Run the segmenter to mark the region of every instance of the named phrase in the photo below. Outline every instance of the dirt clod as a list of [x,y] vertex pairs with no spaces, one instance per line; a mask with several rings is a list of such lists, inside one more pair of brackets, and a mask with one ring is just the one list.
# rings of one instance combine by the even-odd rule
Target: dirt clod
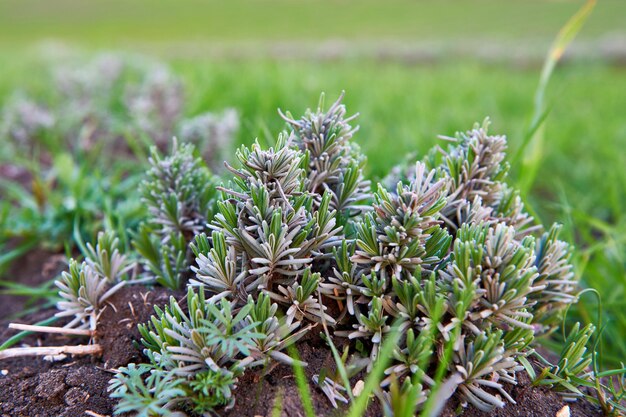
[[56,399],[65,389],[65,385],[64,383],[66,371],[62,369],[54,369],[40,375],[38,379],[38,384],[35,390],[35,394],[39,397],[48,400]]

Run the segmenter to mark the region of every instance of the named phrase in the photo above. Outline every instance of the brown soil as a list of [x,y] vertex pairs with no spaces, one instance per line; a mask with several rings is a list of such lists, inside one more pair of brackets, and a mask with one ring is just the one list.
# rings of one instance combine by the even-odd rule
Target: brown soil
[[[105,349],[101,358],[77,357],[51,362],[38,358],[23,358],[0,361],[0,417],[83,417],[88,410],[104,416],[112,416],[114,401],[108,398],[107,387],[114,368],[133,362],[141,362],[145,360],[136,342],[140,339],[136,324],[146,322],[153,313],[153,306],[166,304],[172,291],[166,289],[131,286],[122,289],[111,298],[101,317],[98,342]],[[230,417],[249,416],[271,416],[276,403],[281,403],[281,417],[296,417],[305,416],[292,370],[289,366],[279,365],[247,373],[241,378],[235,392],[235,406],[230,410],[222,410],[219,415]],[[518,402],[491,413],[482,413],[471,407],[462,410],[457,400],[450,400],[442,415],[446,417],[456,416],[461,409],[464,416],[473,417],[499,416],[552,417],[566,404],[557,393],[545,389],[530,387],[528,375],[519,375],[520,385],[511,388],[512,397]],[[308,380],[323,368],[334,371],[334,363],[331,352],[314,331],[298,344],[300,358],[308,363],[305,372]],[[48,272],[45,278],[41,271],[43,264],[35,261],[46,257],[34,252],[29,262],[19,262],[14,277],[31,284],[44,281],[56,275]],[[335,410],[321,391],[310,382],[311,395],[316,416],[342,416],[346,408]],[[40,334],[27,337],[21,343],[31,346],[87,343],[84,339]],[[600,412],[587,402],[569,403],[572,417],[601,416]],[[19,322],[32,323],[51,316],[55,310],[49,309],[28,316]],[[6,329],[9,320],[0,321],[0,343],[15,333]],[[7,298],[0,300],[4,308],[20,308],[22,302]],[[366,417],[382,416],[380,406],[374,402],[367,411]],[[180,300],[184,298],[182,292],[173,295]]]
[[[13,262],[7,272],[3,275],[3,279],[32,287],[36,287],[53,279],[57,276],[65,269],[67,264],[65,256],[41,249],[35,249]],[[28,298],[25,297],[3,294],[0,287],[0,320],[15,315],[31,305],[27,305]]]
[[[98,343],[103,346],[104,352],[101,358],[83,357],[70,358],[52,363],[40,358],[23,358],[0,361],[0,369],[7,371],[5,376],[0,376],[0,414],[4,417],[65,417],[84,416],[88,410],[105,415],[112,415],[112,402],[107,395],[107,385],[112,376],[113,369],[131,362],[142,362],[143,354],[132,342],[139,339],[137,324],[147,321],[153,312],[153,305],[164,305],[169,298],[170,292],[161,288],[149,289],[137,286],[124,288],[110,298],[109,303],[102,313],[97,337]],[[31,346],[56,346],[70,344],[88,343],[85,339],[54,335],[37,334],[24,339],[22,343]],[[51,316],[55,310],[45,310],[29,317],[25,321],[31,323]],[[0,340],[4,341],[15,333],[6,329],[7,321],[1,322]]]
[[[571,417],[599,417],[603,415],[600,410],[587,401],[565,402],[559,394],[544,387],[532,387],[530,384],[530,378],[526,372],[520,372],[517,376],[519,384],[516,386],[508,387],[508,391],[517,404],[507,404],[504,408],[498,409],[488,413],[482,412],[473,407],[467,407],[461,415],[464,417],[556,417],[558,412],[565,406],[569,407]],[[460,409],[458,401],[452,399],[442,413],[440,417],[453,417],[459,414],[454,412]]]
[[[295,381],[292,367],[285,365],[280,365],[270,369],[247,373],[240,379],[238,386],[234,393],[236,401],[234,406],[231,410],[223,411],[220,415],[226,417],[251,416],[271,417],[274,406],[282,410],[280,417],[305,417],[298,388]],[[325,367],[331,374],[335,372],[336,368],[332,353],[323,340],[314,332],[300,340],[297,347],[300,359],[308,364],[303,370],[310,384],[310,394],[316,416],[325,416],[332,417],[345,415],[346,407],[334,408],[325,395],[312,381],[312,376]],[[374,402],[363,417],[372,417],[381,416],[382,412],[378,404]],[[365,375],[357,375],[352,382],[352,386],[360,377],[365,379]]]

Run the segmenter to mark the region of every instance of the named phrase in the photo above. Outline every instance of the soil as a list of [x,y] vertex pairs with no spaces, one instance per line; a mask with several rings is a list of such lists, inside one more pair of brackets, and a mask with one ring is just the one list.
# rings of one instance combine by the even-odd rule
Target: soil
[[[67,263],[65,255],[36,248],[12,263],[8,271],[3,275],[3,279],[25,285],[33,288],[41,285],[55,278],[67,267]],[[12,316],[31,306],[27,304],[28,298],[26,297],[4,294],[0,291],[0,306],[2,306],[0,313],[0,319]]]
[[[488,413],[482,412],[473,407],[467,407],[461,416],[465,417],[556,417],[558,412],[566,406],[569,407],[570,417],[599,417],[604,414],[592,404],[586,401],[565,402],[560,394],[545,387],[532,387],[530,378],[526,372],[517,373],[518,385],[506,388],[516,402],[516,404],[508,404],[503,408],[497,409]],[[453,417],[458,415],[455,411],[459,409],[459,404],[457,400],[451,400],[442,413],[440,417]]]
[[[234,392],[235,400],[235,406],[230,410],[224,410],[220,415],[226,417],[251,416],[271,416],[275,406],[282,408],[281,417],[305,417],[305,413],[301,403],[300,395],[293,374],[292,366],[280,365],[268,370],[246,373],[240,380],[237,388]],[[323,340],[313,331],[302,339],[301,338],[297,346],[300,359],[308,364],[303,370],[309,382],[315,373],[319,373],[321,369],[326,368],[330,374],[335,372],[336,368],[332,353]],[[335,409],[322,391],[311,382],[310,392],[315,415],[332,417],[345,415],[346,407],[340,403],[339,409]],[[378,403],[373,403],[363,417],[372,417],[381,416],[382,412]],[[364,379],[366,375],[360,374],[351,381],[353,386],[360,379]]]
[[[136,286],[123,288],[110,298],[108,303],[101,315],[97,339],[104,351],[100,358],[84,357],[69,358],[56,362],[47,361],[42,358],[22,358],[5,360],[0,363],[0,368],[5,375],[0,377],[0,416],[5,417],[65,417],[84,416],[86,410],[105,415],[111,415],[113,403],[108,397],[107,386],[115,368],[133,362],[142,362],[143,355],[134,342],[140,338],[136,325],[147,321],[153,312],[153,306],[166,304],[171,292],[160,288],[149,289],[144,287]],[[21,344],[31,346],[57,346],[71,344],[88,343],[85,339],[57,335],[35,334],[24,339]],[[54,315],[55,309],[47,309],[30,316],[24,322],[31,323]],[[11,320],[4,320],[1,324],[0,340],[6,340],[16,332],[7,329],[7,323]]]
[[[103,349],[102,357],[70,357],[54,362],[46,361],[40,357],[8,359],[0,362],[0,417],[45,417],[112,416],[114,403],[108,396],[107,387],[115,368],[133,362],[137,363],[145,360],[138,343],[140,337],[136,324],[146,322],[154,311],[154,305],[164,306],[171,295],[182,301],[185,295],[161,288],[149,288],[141,286],[124,287],[111,297],[101,316],[97,338]],[[246,373],[240,380],[234,394],[236,402],[232,409],[219,411],[219,415],[229,417],[252,417],[273,415],[275,403],[282,403],[280,417],[305,417],[291,366],[279,365]],[[565,403],[558,394],[547,389],[531,387],[529,377],[524,373],[517,376],[521,383],[509,390],[517,403],[485,414],[471,407],[463,409],[455,399],[450,400],[441,416],[454,417],[461,409],[464,417],[497,417],[554,417],[565,405],[569,405],[571,417],[590,417],[603,415],[588,402]],[[46,281],[59,272],[54,269],[62,266],[54,255],[46,258],[44,253],[33,252],[17,263],[12,278],[30,284]],[[308,380],[323,368],[334,371],[334,362],[331,352],[314,330],[298,343],[299,357],[309,365],[304,369]],[[24,338],[20,344],[31,346],[76,344],[87,343],[84,338],[55,335],[37,334]],[[340,416],[345,414],[345,408],[334,409],[323,393],[311,383],[311,395],[316,416]],[[7,312],[17,312],[23,305],[23,301],[5,298],[0,301],[4,307],[0,319],[0,343],[15,333],[6,328],[9,321]],[[54,315],[54,309],[45,309],[19,320],[24,323],[33,323]],[[382,410],[375,401],[366,412],[367,417],[382,416]],[[367,376],[359,374],[353,382]]]

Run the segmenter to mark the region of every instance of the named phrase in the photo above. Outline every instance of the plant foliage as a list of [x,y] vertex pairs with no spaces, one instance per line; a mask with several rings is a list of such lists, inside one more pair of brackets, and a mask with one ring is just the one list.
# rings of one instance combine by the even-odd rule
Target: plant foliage
[[[161,284],[177,289],[189,276],[186,306],[173,298],[139,329],[150,365],[123,368],[111,384],[112,394],[121,400],[118,412],[153,408],[152,415],[173,415],[178,409],[208,414],[232,405],[238,379],[246,370],[275,361],[302,366],[283,351],[320,324],[325,329],[326,339],[339,362],[335,377],[322,369],[313,381],[335,406],[355,399],[348,379],[363,367],[382,378],[365,386],[379,398],[388,415],[410,415],[420,410],[435,412],[451,395],[486,412],[514,401],[506,387],[517,384],[517,374],[527,368],[535,337],[553,331],[567,306],[576,301],[577,286],[570,261],[571,247],[558,239],[558,225],[540,235],[541,228],[525,210],[518,193],[507,185],[506,138],[488,134],[488,122],[448,139],[449,146],[408,167],[395,168],[396,186],[390,189],[380,184],[373,193],[363,175],[364,158],[351,140],[356,130],[340,99],[324,111],[323,104],[298,119],[286,113],[287,128],[272,147],[242,146],[236,153],[237,164],[226,164],[229,175],[219,187],[189,145],[175,143],[172,155],[163,159],[155,150],[142,191],[151,216],[133,239],[147,274]],[[549,370],[555,378],[542,380],[575,390],[590,362],[582,349],[593,329],[574,330],[566,359]],[[339,356],[334,344],[344,344],[344,356]],[[401,405],[403,395],[411,395],[413,402]],[[349,349],[354,347],[351,364],[347,364]],[[368,402],[359,398],[359,408]]]

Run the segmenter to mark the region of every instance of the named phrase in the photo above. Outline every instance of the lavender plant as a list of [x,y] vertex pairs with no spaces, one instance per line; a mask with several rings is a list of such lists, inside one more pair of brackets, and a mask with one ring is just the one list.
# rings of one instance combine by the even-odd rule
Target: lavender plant
[[99,232],[95,247],[89,242],[86,246],[85,261],[95,272],[110,283],[114,283],[125,279],[127,273],[135,267],[135,263],[130,260],[126,255],[120,252],[119,238],[114,233],[110,232]]
[[194,155],[194,147],[190,144],[180,144],[174,139],[171,156],[162,157],[157,149],[153,148],[150,160],[151,168],[141,186],[143,200],[148,207],[150,218],[139,229],[133,242],[138,252],[142,255],[145,273],[148,277],[152,277],[160,284],[174,289],[179,288],[189,269],[190,253],[188,245],[194,236],[205,230],[207,220],[212,210],[211,205],[215,192],[211,175],[202,161]]
[[[241,168],[227,167],[235,176],[231,188],[222,188],[225,198],[218,203],[218,211],[210,227],[218,233],[213,233],[213,250],[207,253],[211,245],[206,235],[198,236],[195,244],[198,267],[193,267],[197,277],[192,284],[206,286],[209,291],[214,292],[225,285],[229,291],[228,298],[236,302],[245,302],[247,295],[264,291],[279,303],[286,305],[307,301],[317,289],[318,281],[314,279],[307,282],[307,289],[297,290],[303,276],[311,277],[308,267],[312,266],[314,261],[324,262],[337,242],[341,227],[337,226],[336,211],[330,209],[331,194],[327,192],[322,196],[313,195],[304,189],[305,173],[303,168],[304,154],[290,146],[288,135],[282,134],[275,147],[263,151],[257,143],[250,149],[244,147],[237,154]],[[221,264],[229,265],[227,273],[216,273],[215,267]],[[316,311],[318,316],[323,311],[311,308],[307,314]],[[308,295],[298,301],[297,292]],[[319,196],[319,207],[313,203]],[[220,291],[215,296],[221,297]]]
[[[535,233],[540,230],[540,226],[533,223],[533,218],[526,212],[518,191],[512,188],[506,183],[509,167],[506,157],[507,144],[504,135],[489,135],[490,120],[486,118],[482,125],[475,124],[471,130],[457,133],[454,137],[441,136],[449,144],[446,149],[438,146],[426,155],[423,161],[429,169],[436,169],[436,177],[446,179],[448,183],[447,202],[439,214],[446,228],[453,232],[464,223],[484,221],[493,223],[502,222],[515,227],[517,233],[521,236]],[[404,163],[392,169],[382,183],[391,186],[399,181],[410,182],[415,178],[415,172],[410,164]]]
[[82,329],[87,328],[92,331],[96,330],[99,316],[104,306],[104,302],[127,283],[127,273],[136,266],[127,256],[120,253],[119,246],[119,238],[111,231],[99,233],[95,247],[89,243],[85,247],[85,260],[81,263],[73,259],[69,260],[69,268],[55,283],[59,290],[59,295],[61,299],[57,304],[58,311],[56,317],[70,317],[71,319],[65,327]]
[[[165,310],[159,310],[149,325],[140,328],[148,357],[158,372],[173,372],[184,381],[186,395],[178,403],[206,412],[219,405],[227,405],[231,400],[230,388],[245,369],[275,360],[290,364],[294,361],[281,351],[308,332],[314,323],[323,321],[335,323],[318,296],[320,273],[311,269],[330,263],[333,247],[340,243],[341,226],[337,225],[337,211],[331,208],[333,193],[326,187],[307,189],[307,154],[300,149],[293,133],[281,133],[275,146],[265,150],[256,144],[250,148],[242,147],[237,153],[238,167],[226,166],[233,175],[232,182],[219,188],[222,192],[215,215],[208,225],[213,230],[210,237],[194,226],[199,223],[180,221],[181,211],[167,209],[163,202],[174,187],[163,178],[173,177],[179,180],[177,186],[183,186],[196,170],[180,169],[175,176],[168,173],[179,164],[171,162],[159,164],[153,156],[153,168],[149,174],[152,179],[144,183],[144,192],[152,213],[162,232],[162,243],[167,244],[172,232],[182,234],[181,225],[188,225],[189,235],[197,234],[191,247],[196,257],[196,266],[190,267],[196,277],[191,280],[187,302],[189,315],[173,299]],[[189,180],[191,195],[197,199],[210,182]],[[129,381],[124,370],[113,387],[115,392],[122,396],[123,387]],[[220,390],[209,389],[206,384],[218,380],[225,384]],[[135,243],[141,253],[150,253],[149,246]],[[175,192],[172,201],[183,201],[186,194]],[[138,238],[148,238],[146,232]],[[342,123],[341,116],[334,122]],[[283,316],[278,316],[279,306]]]
[[[340,99],[324,112],[323,105],[299,119],[283,115],[289,126],[272,147],[264,148],[257,143],[236,151],[237,165],[226,165],[232,179],[220,186],[215,211],[211,211],[212,180],[187,146],[176,146],[172,156],[162,159],[155,153],[143,191],[153,219],[134,240],[148,270],[162,283],[179,285],[190,270],[186,309],[174,299],[139,330],[150,364],[138,371],[136,367],[123,368],[111,384],[112,395],[122,400],[118,411],[142,411],[147,404],[155,405],[154,415],[171,415],[182,408],[210,414],[218,407],[231,405],[238,378],[248,369],[275,361],[293,365],[294,361],[282,351],[319,324],[325,327],[329,345],[340,342],[354,349],[359,369],[376,370],[385,341],[399,341],[390,346],[391,357],[375,392],[387,414],[397,412],[403,394],[415,399],[403,412],[411,414],[420,409],[433,410],[433,401],[441,404],[452,395],[486,412],[514,401],[506,389],[528,365],[535,336],[550,331],[565,308],[576,300],[576,283],[569,260],[571,247],[558,240],[558,225],[540,237],[531,216],[526,213],[518,193],[506,184],[505,137],[488,135],[487,124],[456,136],[445,151],[430,154],[410,170],[401,167],[396,187],[390,190],[381,185],[372,194],[362,172],[364,159],[351,139],[355,131]],[[354,398],[347,378],[330,378],[321,370],[313,380],[335,406]],[[586,362],[578,348],[572,350],[573,365],[560,365],[552,371],[578,379]],[[195,266],[189,263],[187,244],[195,257]]]
[[92,331],[96,330],[99,315],[103,307],[105,301],[126,283],[122,281],[111,286],[107,279],[85,262],[81,264],[74,260],[70,260],[69,272],[63,272],[62,277],[56,282],[61,300],[56,304],[59,311],[55,316],[60,317],[71,317],[70,322],[65,326],[72,328],[87,328]]
[[[295,340],[281,339],[288,329],[280,326],[275,316],[276,305],[270,305],[267,297],[260,296],[256,303],[250,297],[247,303],[237,310],[230,301],[223,299],[218,303],[207,303],[202,291],[196,292],[189,287],[187,298],[187,314],[173,297],[163,311],[157,308],[157,314],[150,323],[139,327],[151,364],[148,368],[152,377],[163,383],[153,387],[147,400],[151,403],[169,392],[167,403],[159,405],[159,415],[175,415],[174,407],[187,407],[198,413],[209,413],[219,406],[233,405],[232,391],[243,372],[251,367],[266,364],[270,356],[291,363],[288,355],[280,354],[280,350]],[[121,371],[111,383],[113,395],[123,400],[117,412],[145,410],[142,394],[135,393],[134,386],[142,386],[143,382],[139,379],[132,379],[136,372],[133,364]],[[146,383],[152,383],[149,376]]]
[[65,146],[76,153],[94,148],[102,137],[112,139],[116,129],[116,119],[113,112],[109,111],[113,98],[115,87],[119,84],[125,65],[121,57],[113,54],[102,54],[86,62],[69,64],[65,63],[53,68],[53,76],[57,92],[61,99],[59,107],[59,121],[60,133],[63,137]]
[[13,148],[13,154],[31,155],[36,144],[43,134],[54,126],[56,122],[56,118],[48,108],[32,100],[22,93],[15,93],[8,101],[2,109],[0,120],[0,137],[7,138],[6,144]]
[[[349,240],[341,248],[349,254],[338,256],[336,273],[323,286],[334,291],[335,298],[350,306],[340,325],[350,325],[352,330],[336,330],[335,335],[360,340],[369,347],[370,367],[376,361],[378,349],[394,321],[403,333],[383,385],[396,381],[411,381],[407,389],[421,383],[420,392],[426,397],[443,387],[481,410],[487,411],[513,401],[502,383],[516,384],[516,373],[524,369],[525,357],[532,352],[530,345],[535,335],[546,330],[549,314],[557,314],[575,300],[575,283],[568,260],[569,246],[556,240],[556,228],[541,238],[538,249],[530,216],[525,213],[518,197],[503,182],[507,168],[504,158],[506,143],[503,137],[487,135],[486,126],[457,136],[441,159],[430,153],[425,164],[418,163],[414,174],[407,174],[409,185],[400,181],[395,193],[390,193],[381,186],[375,195],[374,211],[365,215],[362,222],[357,224],[357,238],[351,249]],[[431,333],[432,346],[416,336]],[[441,386],[435,382],[435,373],[443,377]],[[392,397],[382,395],[389,407]],[[418,402],[414,405],[419,408],[428,402]]]
[[341,102],[343,98],[343,94],[333,103],[327,111],[323,111],[324,95],[322,95],[316,112],[308,110],[302,118],[295,120],[290,113],[281,114],[292,130],[295,137],[294,142],[301,151],[305,152],[306,156],[304,167],[306,174],[306,187],[309,192],[322,196],[326,190],[331,193],[331,207],[343,216],[351,217],[369,209],[366,204],[361,204],[369,198],[370,182],[364,179],[362,169],[365,162],[365,157],[360,151],[358,146],[350,140],[359,127],[353,128],[350,124],[359,114],[346,117],[346,108]]

